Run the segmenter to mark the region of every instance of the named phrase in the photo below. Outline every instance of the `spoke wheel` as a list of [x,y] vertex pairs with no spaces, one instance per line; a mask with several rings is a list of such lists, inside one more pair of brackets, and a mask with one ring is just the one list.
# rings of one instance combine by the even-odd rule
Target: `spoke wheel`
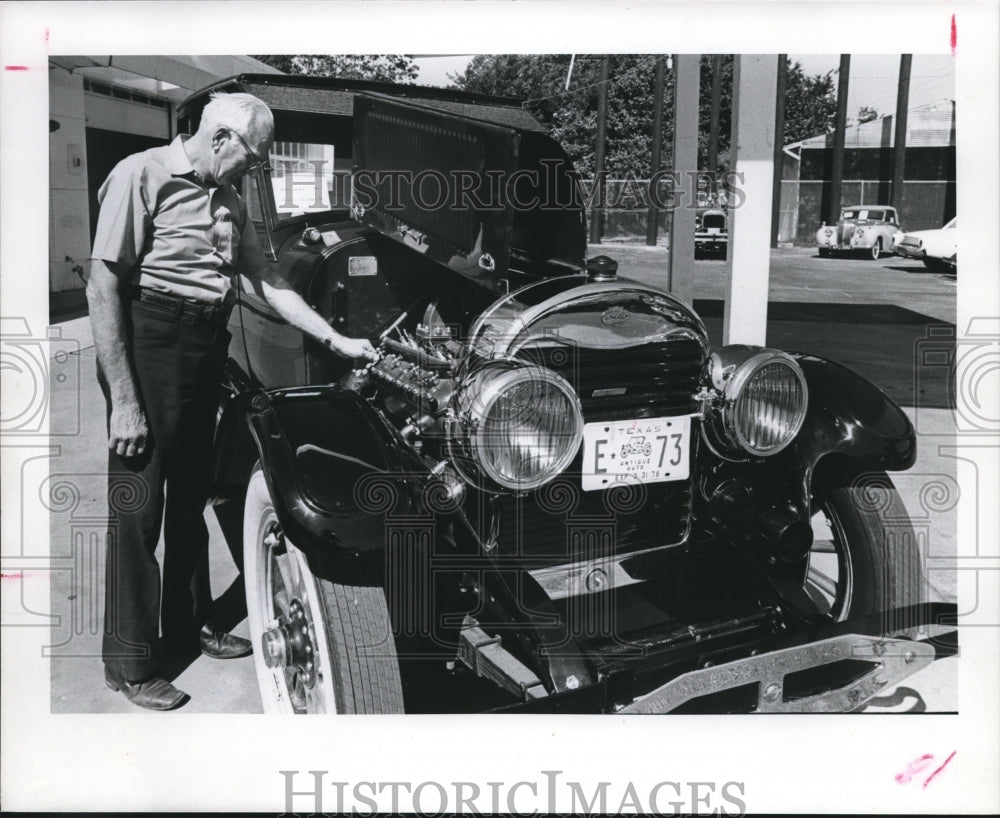
[[872,246],[871,251],[871,255],[872,259],[877,261],[881,255],[882,249],[882,241],[879,237]]
[[254,647],[255,668],[265,713],[402,713],[402,687],[384,593],[381,587],[344,585],[313,574],[305,554],[284,536],[260,467],[254,470],[247,491],[244,518],[244,569],[250,631]]
[[[813,545],[807,557],[803,587],[820,612],[839,622],[850,617],[920,603],[922,585],[919,553],[914,532],[898,493],[885,473],[866,474],[862,480],[829,474],[815,478],[812,506]],[[900,630],[899,622],[887,622],[886,632]]]

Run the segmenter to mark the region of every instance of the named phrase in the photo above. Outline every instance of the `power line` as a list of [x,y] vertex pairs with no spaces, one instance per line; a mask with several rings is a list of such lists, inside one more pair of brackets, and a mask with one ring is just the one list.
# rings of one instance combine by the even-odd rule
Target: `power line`
[[[565,91],[539,98],[534,98],[522,101],[522,106],[526,105],[530,103],[544,101],[564,96],[600,86],[603,82],[600,81],[581,86]],[[607,82],[609,91],[616,86],[624,84],[624,80],[609,80]],[[657,61],[668,59],[668,54],[660,57]],[[656,62],[652,63],[655,67]]]

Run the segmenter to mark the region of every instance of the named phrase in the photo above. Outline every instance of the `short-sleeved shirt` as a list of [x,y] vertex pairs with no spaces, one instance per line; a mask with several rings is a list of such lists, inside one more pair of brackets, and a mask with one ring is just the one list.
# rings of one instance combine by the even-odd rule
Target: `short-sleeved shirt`
[[184,149],[184,139],[179,135],[167,146],[154,148],[129,156],[117,164],[98,192],[100,210],[92,257],[116,264],[119,272],[141,286],[210,304],[220,304],[227,300],[234,271],[256,278],[267,263],[242,199],[232,186],[206,187],[197,176]]

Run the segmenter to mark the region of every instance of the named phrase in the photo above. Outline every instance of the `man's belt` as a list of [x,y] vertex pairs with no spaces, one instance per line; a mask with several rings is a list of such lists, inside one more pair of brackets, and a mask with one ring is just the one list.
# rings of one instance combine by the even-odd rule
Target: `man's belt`
[[211,305],[163,292],[143,287],[134,287],[134,300],[150,308],[175,317],[178,322],[192,325],[209,324],[222,327],[226,326],[233,304]]

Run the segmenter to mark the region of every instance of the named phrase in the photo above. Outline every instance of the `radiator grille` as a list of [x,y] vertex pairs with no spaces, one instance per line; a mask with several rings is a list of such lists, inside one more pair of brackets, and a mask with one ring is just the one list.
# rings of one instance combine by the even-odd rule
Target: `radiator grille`
[[[524,497],[502,496],[497,507],[499,521],[497,543],[501,555],[521,558],[533,567],[563,564],[681,542],[686,537],[690,516],[691,494],[690,481],[663,482],[585,492],[581,489],[580,455],[565,474],[538,491]],[[581,398],[585,422],[692,414],[702,363],[702,347],[696,340],[678,339],[622,350],[551,347],[526,350],[519,356],[560,372],[574,387]],[[697,421],[692,427],[692,458],[697,450]]]
[[692,413],[696,408],[695,396],[702,364],[702,348],[698,341],[688,339],[678,339],[621,350],[586,349],[565,346],[537,348],[524,351],[520,356],[559,372],[571,384],[580,397],[586,422],[667,416]]

